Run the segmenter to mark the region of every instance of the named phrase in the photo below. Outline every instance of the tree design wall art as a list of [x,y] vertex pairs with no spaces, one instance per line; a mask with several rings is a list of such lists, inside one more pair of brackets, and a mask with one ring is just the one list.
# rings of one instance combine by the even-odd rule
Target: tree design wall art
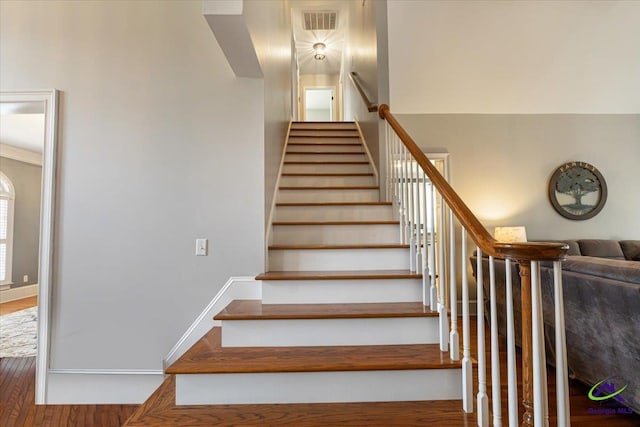
[[605,205],[607,194],[607,189],[605,181],[602,175],[594,166],[587,163],[575,161],[564,164],[555,170],[549,182],[549,198],[554,208],[560,215],[573,220],[583,220],[595,216]]

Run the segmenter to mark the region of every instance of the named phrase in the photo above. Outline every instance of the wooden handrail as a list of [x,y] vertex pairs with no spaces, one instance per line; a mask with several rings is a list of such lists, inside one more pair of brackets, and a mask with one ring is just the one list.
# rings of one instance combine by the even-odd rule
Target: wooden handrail
[[370,101],[363,88],[358,80],[358,76],[356,72],[350,72],[349,75],[351,81],[358,91],[364,102],[369,112],[374,112],[378,111],[378,105]]
[[386,120],[440,193],[456,217],[469,233],[473,240],[484,253],[499,258],[510,258],[518,261],[545,260],[565,260],[569,248],[567,244],[561,243],[532,242],[524,243],[502,243],[495,240],[445,179],[430,161],[392,114],[388,105],[383,104],[378,107],[379,116]]

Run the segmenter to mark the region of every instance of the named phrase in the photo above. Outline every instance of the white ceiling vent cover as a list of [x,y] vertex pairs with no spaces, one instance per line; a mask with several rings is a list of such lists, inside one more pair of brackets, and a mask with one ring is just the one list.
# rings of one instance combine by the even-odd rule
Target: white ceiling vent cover
[[303,14],[304,30],[336,30],[337,13],[336,11],[304,11]]

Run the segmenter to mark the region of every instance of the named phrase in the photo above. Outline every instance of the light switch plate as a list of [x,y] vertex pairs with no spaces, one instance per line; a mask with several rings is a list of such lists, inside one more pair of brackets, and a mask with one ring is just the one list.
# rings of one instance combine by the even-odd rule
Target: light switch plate
[[208,254],[208,240],[204,238],[199,238],[197,239],[196,240],[196,246],[195,255],[200,256],[207,256]]

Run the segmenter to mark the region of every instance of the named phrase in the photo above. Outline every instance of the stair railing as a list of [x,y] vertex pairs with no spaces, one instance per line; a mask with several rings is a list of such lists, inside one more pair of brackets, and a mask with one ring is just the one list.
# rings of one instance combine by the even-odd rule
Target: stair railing
[[[562,291],[561,263],[566,257],[568,246],[560,243],[500,243],[493,238],[396,119],[385,103],[379,106],[379,116],[386,121],[386,188],[396,216],[400,221],[400,236],[403,243],[410,245],[409,268],[423,274],[423,301],[439,313],[441,351],[448,351],[452,360],[460,360],[457,303],[457,272],[459,268],[462,285],[462,374],[463,411],[473,412],[473,382],[470,331],[469,294],[466,262],[468,258],[467,235],[477,245],[477,344],[478,392],[476,396],[478,426],[487,427],[491,416],[493,426],[502,426],[502,405],[494,258],[506,259],[507,361],[507,402],[509,426],[518,426],[518,401],[511,274],[512,263],[519,263],[522,293],[522,403],[524,407],[522,426],[546,427],[549,423],[544,335],[543,326],[540,272],[540,261],[553,262],[554,295],[557,415],[558,426],[570,426],[566,345]],[[482,268],[483,253],[489,256],[490,347],[491,399],[487,390],[485,348],[484,280]],[[457,265],[456,222],[461,228],[461,265]],[[491,415],[488,406],[490,399],[492,404]]]

